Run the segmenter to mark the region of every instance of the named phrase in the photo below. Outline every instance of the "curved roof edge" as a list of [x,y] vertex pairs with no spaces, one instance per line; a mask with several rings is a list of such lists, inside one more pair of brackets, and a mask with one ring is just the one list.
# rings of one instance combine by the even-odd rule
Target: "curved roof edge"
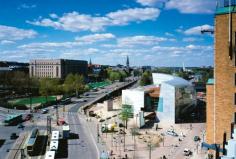
[[153,81],[153,82],[155,85],[159,85],[163,83],[166,83],[170,85],[177,86],[191,86],[192,84],[188,81],[180,77],[175,76],[167,74],[159,73],[152,73]]

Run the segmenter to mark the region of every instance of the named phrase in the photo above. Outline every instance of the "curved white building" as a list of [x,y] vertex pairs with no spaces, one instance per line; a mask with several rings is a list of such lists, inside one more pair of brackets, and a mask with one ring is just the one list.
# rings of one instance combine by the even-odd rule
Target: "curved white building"
[[[134,88],[136,89],[122,90],[122,104],[132,105],[134,110],[134,116],[142,117],[142,111],[145,118],[145,114],[153,112],[156,114],[156,119],[162,124],[174,124],[178,122],[182,122],[182,118],[188,110],[191,107],[196,104],[195,91],[191,83],[179,77],[174,76],[166,74],[158,73],[152,73],[153,81],[153,85],[149,86]],[[139,119],[138,123],[140,127],[143,126],[145,119]]]

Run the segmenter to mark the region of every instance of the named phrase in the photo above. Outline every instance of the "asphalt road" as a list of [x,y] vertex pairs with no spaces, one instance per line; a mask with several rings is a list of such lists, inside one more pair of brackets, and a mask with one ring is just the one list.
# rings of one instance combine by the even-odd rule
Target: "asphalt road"
[[87,126],[87,121],[82,117],[78,117],[80,116],[76,113],[69,113],[68,116],[69,123],[72,135],[73,133],[74,135],[73,136],[79,135],[79,138],[77,139],[72,139],[68,140],[68,158],[71,159],[79,158],[84,159],[97,159],[99,155],[99,151],[97,147],[96,142],[94,138],[89,130]]

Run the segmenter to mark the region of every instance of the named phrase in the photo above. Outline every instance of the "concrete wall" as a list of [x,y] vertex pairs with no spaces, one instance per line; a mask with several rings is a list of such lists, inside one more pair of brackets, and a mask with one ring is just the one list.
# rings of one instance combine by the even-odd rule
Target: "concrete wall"
[[134,116],[139,113],[142,107],[144,107],[144,93],[143,91],[135,90],[122,90],[122,104],[125,104],[132,105],[134,110]]

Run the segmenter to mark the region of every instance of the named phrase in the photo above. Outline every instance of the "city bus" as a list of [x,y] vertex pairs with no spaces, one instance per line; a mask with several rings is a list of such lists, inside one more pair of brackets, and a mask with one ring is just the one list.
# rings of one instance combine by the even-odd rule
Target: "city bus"
[[58,150],[58,146],[59,142],[57,141],[51,141],[50,144],[49,150],[51,151],[55,151],[55,154]]
[[35,143],[37,139],[39,132],[40,131],[36,128],[37,129],[33,129],[31,133],[30,137],[27,144],[27,151],[28,153],[32,153],[34,151]]
[[13,125],[17,125],[18,123],[22,122],[22,115],[20,114],[21,115],[17,114],[19,115],[9,115],[5,118],[4,123],[5,126]]
[[45,159],[54,159],[55,157],[55,151],[47,151],[45,157]]
[[52,131],[51,140],[52,141],[58,141],[59,139],[59,131]]

